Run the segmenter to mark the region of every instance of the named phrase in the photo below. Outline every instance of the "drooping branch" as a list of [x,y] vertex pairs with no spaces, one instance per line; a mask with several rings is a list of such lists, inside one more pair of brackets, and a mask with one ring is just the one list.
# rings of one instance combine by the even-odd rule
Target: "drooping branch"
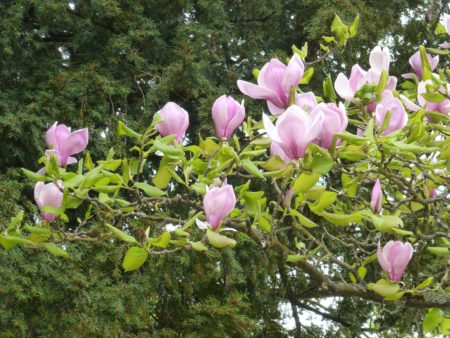
[[[349,284],[341,282],[337,282],[333,281],[321,271],[306,260],[295,263],[295,266],[310,277],[312,283],[316,285],[317,289],[300,293],[302,295],[295,295],[299,299],[337,297],[355,297],[380,303],[385,303],[383,297],[367,289],[366,283]],[[450,307],[450,295],[446,294],[437,294],[428,292],[398,301],[396,303],[402,303],[406,306],[420,308],[445,308]],[[292,251],[277,240],[271,241],[271,247],[282,255],[287,255]]]

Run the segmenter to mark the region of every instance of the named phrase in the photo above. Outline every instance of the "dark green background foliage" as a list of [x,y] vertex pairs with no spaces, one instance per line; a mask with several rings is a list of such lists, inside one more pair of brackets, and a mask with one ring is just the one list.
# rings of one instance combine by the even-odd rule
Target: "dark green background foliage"
[[[328,1],[298,0],[198,1],[105,1],[17,0],[0,2],[0,226],[4,225],[21,208],[33,214],[32,187],[19,173],[20,166],[38,170],[37,160],[44,150],[44,131],[56,120],[76,128],[89,127],[90,139],[89,149],[97,159],[113,145],[119,153],[121,148],[115,132],[117,120],[122,120],[138,130],[149,124],[154,113],[170,100],[182,105],[190,114],[190,138],[195,139],[199,133],[206,136],[213,135],[209,109],[216,98],[225,93],[242,98],[235,84],[238,78],[252,79],[253,68],[259,68],[272,57],[285,58],[291,56],[291,46],[309,43],[309,62],[323,55],[320,49],[321,36],[327,35],[335,12],[348,24],[358,12],[361,19],[358,36],[342,50],[314,65],[315,74],[309,86],[320,96],[322,79],[328,73],[335,74],[357,62],[366,68],[369,50],[389,35],[394,43],[392,73],[406,72],[407,59],[421,42],[432,46],[434,36],[426,32],[435,24],[447,1],[364,1],[354,0]],[[282,337],[290,335],[277,320],[283,317],[279,306],[285,290],[280,284],[277,258],[269,255],[256,243],[242,238],[237,248],[217,251],[207,255],[200,253],[179,253],[154,258],[136,273],[124,273],[119,266],[124,248],[116,245],[83,243],[70,245],[70,260],[57,259],[44,252],[16,248],[8,252],[0,251],[0,337],[62,337],[137,337],[158,336],[225,337],[263,336]],[[331,312],[345,324],[331,323],[326,328],[309,327],[303,336],[356,335],[367,314],[359,310],[360,300],[344,300]],[[386,312],[380,330],[390,329],[395,337],[415,330],[410,324],[415,313],[391,315]],[[246,99],[248,114],[259,117],[264,104]],[[410,18],[407,24],[399,24],[403,14]],[[299,289],[305,283],[298,277]],[[426,19],[428,9],[432,15]]]

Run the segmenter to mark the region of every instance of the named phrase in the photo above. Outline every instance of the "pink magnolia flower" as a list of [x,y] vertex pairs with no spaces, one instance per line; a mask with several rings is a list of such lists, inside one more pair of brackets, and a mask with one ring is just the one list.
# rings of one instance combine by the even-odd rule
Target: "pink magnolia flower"
[[40,210],[41,210],[42,218],[47,221],[54,221],[57,217],[51,213],[45,212],[43,208],[46,206],[50,206],[56,208],[60,208],[62,204],[63,198],[63,192],[59,189],[63,187],[62,186],[60,180],[58,183],[60,187],[53,183],[44,184],[43,182],[39,182],[35,185],[34,192],[34,197],[37,204]]
[[[443,24],[448,35],[450,35],[450,15],[448,14],[444,14],[444,22]],[[450,48],[450,43],[448,42],[438,45],[442,48]]]
[[277,59],[273,58],[270,62],[265,64],[259,73],[256,85],[246,81],[238,80],[237,85],[242,93],[255,99],[261,99],[266,100],[270,112],[275,115],[282,114],[290,104],[290,98],[291,88],[297,88],[304,73],[304,66],[303,62],[299,56],[295,54],[294,55],[287,66]]
[[371,199],[371,206],[374,213],[380,213],[382,206],[382,197],[383,197],[380,180],[378,179],[377,179],[372,190]]
[[189,116],[186,110],[185,110],[175,103],[171,102],[167,102],[164,106],[158,113],[163,117],[163,121],[159,123],[155,126],[158,131],[163,137],[171,135],[175,135],[176,142],[181,142],[189,125]]
[[[366,72],[357,64],[352,67],[350,78],[348,78],[342,73],[339,74],[335,81],[335,89],[339,96],[347,100],[352,100],[359,89],[365,84],[378,84],[383,70],[389,72],[390,59],[389,54],[379,46],[376,46],[371,52],[369,59],[369,61],[371,68]],[[397,82],[397,78],[393,76],[389,76],[386,88],[388,90],[394,90]]]
[[58,125],[56,121],[47,131],[45,137],[47,145],[52,149],[46,151],[46,156],[54,155],[59,165],[64,167],[69,164],[76,163],[77,161],[72,155],[79,153],[85,149],[88,143],[88,129],[86,128],[71,132],[71,128],[63,124]]
[[378,242],[377,259],[383,271],[387,272],[391,281],[398,282],[400,281],[413,254],[413,248],[410,243],[403,243],[400,241],[389,241],[382,250]]
[[315,115],[314,119],[298,106],[294,105],[288,108],[285,113],[280,116],[277,121],[275,127],[267,115],[263,114],[263,121],[264,127],[268,135],[272,142],[278,145],[289,159],[297,159],[304,156],[304,154],[309,144],[315,140],[319,135],[323,119],[323,113],[321,112]]
[[215,132],[216,136],[220,139],[228,139],[232,135],[234,131],[243,121],[245,117],[245,108],[243,102],[240,104],[230,96],[223,95],[216,100],[213,105],[212,110],[212,117],[214,121],[215,125]]
[[382,135],[388,135],[395,131],[400,130],[406,125],[408,120],[408,116],[404,107],[402,103],[399,99],[394,97],[391,91],[384,91],[382,100],[377,104],[375,114],[375,119],[377,127],[381,128],[388,111],[390,112],[390,117],[388,125],[382,133]]
[[[422,78],[423,72],[423,67],[420,54],[420,51],[418,51],[412,55],[409,59],[409,62],[411,66],[415,73],[411,73],[401,75],[405,78],[412,78],[416,77],[420,80]],[[432,57],[432,55],[431,54],[427,54],[428,60],[431,67],[431,71],[435,70],[436,69],[439,62],[439,56]]]
[[[345,107],[343,103],[339,103],[339,106],[333,103],[325,104],[326,103],[321,103],[312,111],[311,116],[314,119],[319,113],[323,114],[323,119],[318,137],[319,144],[321,147],[328,148],[332,146],[334,134],[342,132],[347,128],[348,120]],[[339,144],[341,140],[338,139],[336,144]]]
[[232,186],[227,184],[224,182],[221,187],[212,187],[205,195],[203,199],[203,205],[205,213],[206,220],[213,229],[217,229],[225,217],[230,214],[234,207],[236,203],[236,199],[234,191]]

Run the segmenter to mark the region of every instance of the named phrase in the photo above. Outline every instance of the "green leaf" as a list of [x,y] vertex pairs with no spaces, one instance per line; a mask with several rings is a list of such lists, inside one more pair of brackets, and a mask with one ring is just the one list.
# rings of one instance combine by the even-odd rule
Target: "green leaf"
[[55,256],[67,258],[69,257],[69,254],[64,250],[53,243],[45,243],[44,246],[46,250],[50,253]]
[[12,217],[8,225],[7,229],[8,231],[15,230],[19,227],[22,222],[24,215],[24,211],[22,210],[20,210],[17,214],[16,216]]
[[91,189],[97,192],[102,193],[108,194],[109,193],[114,193],[122,187],[117,185],[116,185],[113,185],[109,186],[96,186],[92,188]]
[[146,183],[138,182],[137,181],[134,185],[134,187],[136,187],[144,191],[145,194],[150,197],[161,197],[166,195],[168,194],[164,191],[156,187],[150,185]]
[[232,247],[236,246],[236,241],[233,239],[229,238],[209,229],[207,229],[207,236],[209,243],[213,246],[217,248]]
[[384,297],[388,297],[393,296],[397,293],[400,288],[400,286],[396,283],[392,283],[389,281],[385,279],[381,279],[376,283],[369,283],[368,285],[368,289],[371,290]]
[[432,92],[434,93],[422,93],[420,94],[425,100],[429,102],[438,103],[443,101],[447,98],[442,94],[437,92]]
[[208,186],[204,183],[200,182],[197,182],[193,184],[189,187],[196,191],[199,195],[205,195],[206,193],[206,188]]
[[358,27],[360,19],[359,14],[358,14],[354,19],[349,29],[349,37],[351,38],[356,36],[357,34]]
[[352,144],[360,145],[368,141],[367,138],[349,133],[348,132],[344,132],[342,133],[336,133],[335,135],[339,138],[348,142]]
[[20,237],[6,235],[0,234],[0,244],[7,250],[11,249],[13,247],[18,244],[26,244],[31,245],[35,243],[27,239]]
[[208,249],[205,245],[200,242],[189,242],[190,246],[191,244],[192,249],[196,250],[197,251],[207,251]]
[[339,17],[340,16],[336,15],[335,16],[331,25],[331,31],[334,32],[338,31],[343,25],[343,23]]
[[286,165],[286,163],[277,155],[275,156],[271,156],[267,161],[262,164],[261,163],[261,167],[267,170],[272,171],[283,169]]
[[329,172],[333,167],[334,163],[332,158],[329,156],[327,157],[316,154],[313,159],[311,164],[311,168],[313,172],[321,174],[325,174]]
[[357,284],[357,281],[353,273],[351,272],[349,272],[349,278],[351,282],[355,284],[356,282]]
[[304,255],[300,255],[296,254],[297,255],[288,255],[285,262],[296,263],[307,260],[305,259],[308,257]]
[[136,239],[133,236],[129,235],[122,231],[109,224],[105,224],[105,225],[112,233],[115,237],[123,241],[129,242],[132,243],[138,243]]
[[[293,208],[290,212],[291,215],[299,219],[299,221],[303,227],[310,228],[318,227],[318,225],[314,222],[309,219],[296,210],[294,209]],[[294,221],[294,226],[298,227],[298,226]]]
[[366,275],[367,271],[367,270],[364,266],[362,266],[358,268],[357,272],[359,277],[360,277],[363,281]]
[[210,156],[215,155],[219,148],[219,144],[218,144],[212,139],[208,138],[208,139],[200,141],[200,143],[199,145],[202,150],[207,156]]
[[160,151],[166,155],[168,155],[178,157],[183,155],[184,153],[180,146],[174,146],[163,142],[163,139],[156,139],[153,144],[152,148],[150,149],[153,151]]
[[443,313],[441,309],[433,308],[435,309],[430,309],[427,314],[424,318],[423,325],[423,330],[425,333],[429,333],[433,331],[440,323],[443,317]]
[[[95,167],[93,162],[89,151],[87,151],[85,155],[84,164],[86,169],[90,171],[91,170]],[[81,171],[78,173],[81,174]]]
[[384,233],[393,231],[392,230],[392,228],[395,228],[403,226],[403,222],[398,216],[392,215],[373,215],[372,213],[371,218],[374,225],[377,230]]
[[375,93],[379,96],[383,93],[386,87],[388,80],[389,76],[387,71],[385,70],[383,70],[381,74],[381,76],[378,85],[377,85]]
[[145,262],[147,260],[148,254],[145,249],[144,249],[140,247],[130,247],[126,253],[122,263],[122,267],[124,268],[125,272],[127,272],[135,270],[142,266]]
[[330,36],[322,36],[322,39],[327,43],[337,43],[336,39],[334,38],[336,37]]
[[438,151],[441,149],[437,147],[422,147],[415,144],[408,144],[401,142],[393,142],[393,143],[399,150],[407,152],[420,153],[420,152],[425,153],[429,153],[433,152]]
[[136,132],[124,125],[125,124],[121,121],[119,121],[117,131],[119,136],[128,136],[136,139],[140,139],[142,136],[142,135]]
[[414,236],[415,234],[413,232],[406,230],[401,229],[394,227],[390,229],[392,230],[392,231],[397,234],[401,236]]
[[446,335],[450,335],[450,318],[444,317],[443,317],[440,324],[441,334]]
[[263,198],[264,192],[260,191],[256,192],[252,192],[246,191],[240,194],[244,200],[245,204],[245,210],[248,214],[252,215],[256,215],[260,213],[264,207],[266,202],[266,198]]
[[258,168],[251,160],[247,159],[243,159],[241,162],[242,165],[247,172],[252,175],[259,178],[265,179],[265,178],[259,170]]
[[182,227],[182,230],[186,230],[190,228],[195,222],[197,218],[198,218],[203,214],[202,212],[198,212],[187,221],[185,223]]
[[301,79],[300,84],[305,85],[309,83],[314,73],[314,68],[310,67],[311,68],[307,68],[303,75]]
[[103,166],[104,169],[112,171],[116,171],[121,165],[122,164],[122,160],[118,159],[115,160],[99,161],[97,163]]
[[31,180],[36,182],[41,181],[46,181],[46,176],[44,176],[26,169],[25,168],[21,168],[22,171],[27,178]]
[[270,222],[264,217],[262,215],[258,215],[257,217],[258,227],[262,229],[264,231],[268,233],[270,232],[272,227]]
[[155,185],[158,188],[162,189],[167,187],[169,183],[172,176],[170,171],[168,169],[170,164],[169,163],[169,158],[165,156],[161,160],[157,174],[153,177],[152,181]]
[[28,232],[37,234],[46,235],[50,235],[51,232],[49,228],[42,227],[38,226],[31,226],[27,224],[24,226],[24,230],[28,231]]
[[450,248],[446,247],[427,247],[427,250],[431,253],[435,255],[442,256],[449,256],[450,254]]
[[64,188],[75,188],[79,186],[84,182],[85,178],[83,175],[78,175],[78,174],[66,181],[64,181]]
[[422,289],[426,287],[432,283],[433,279],[433,278],[434,277],[430,276],[421,283],[416,287],[413,289],[417,290]]
[[351,214],[346,214],[330,213],[323,211],[319,214],[331,223],[336,225],[343,226],[347,225],[351,223],[359,223],[363,220],[363,216],[360,212],[356,212]]
[[308,203],[310,210],[314,212],[315,213],[320,215],[322,210],[327,208],[333,204],[336,200],[337,194],[334,192],[326,191],[321,194],[321,195],[318,201],[316,201],[313,205],[312,203]]
[[431,66],[429,62],[427,53],[425,47],[422,45],[420,45],[419,48],[422,66],[423,69],[422,80],[427,80],[432,79],[432,73]]
[[304,172],[295,180],[295,181],[292,188],[295,194],[307,192],[310,188],[314,186],[319,179],[321,175],[319,173],[315,172],[311,173],[311,174]]
[[170,233],[168,232],[163,232],[161,235],[156,238],[151,238],[147,239],[147,243],[164,249],[165,248],[169,245],[171,237]]
[[335,92],[333,83],[330,74],[328,74],[326,79],[323,82],[323,89],[324,95],[333,101],[336,100],[337,96]]

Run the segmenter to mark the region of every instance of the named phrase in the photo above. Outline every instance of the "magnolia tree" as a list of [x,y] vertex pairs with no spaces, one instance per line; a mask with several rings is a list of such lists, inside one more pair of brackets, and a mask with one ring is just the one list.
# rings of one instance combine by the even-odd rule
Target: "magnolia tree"
[[[132,130],[119,121],[117,131],[128,148],[127,156],[117,157],[112,148],[105,159],[93,161],[88,151],[88,129],[73,131],[67,125],[55,123],[44,133],[48,149],[40,159],[43,168],[37,173],[23,169],[26,176],[35,182],[34,196],[41,215],[31,224],[23,221],[23,213],[16,216],[0,236],[0,242],[6,250],[18,244],[34,248],[44,248],[56,256],[69,257],[71,241],[109,241],[125,247],[122,265],[125,272],[137,270],[153,255],[175,254],[182,250],[194,250],[203,256],[207,251],[232,247],[236,250],[247,240],[253,240],[261,247],[283,257],[285,264],[280,271],[280,279],[286,286],[286,301],[292,305],[294,320],[300,322],[295,307],[325,297],[353,297],[403,307],[423,308],[423,327],[425,332],[450,334],[449,242],[450,100],[449,70],[439,68],[439,57],[448,57],[447,43],[439,49],[421,47],[409,60],[412,72],[399,77],[389,74],[390,58],[388,50],[378,47],[370,51],[370,65],[353,65],[349,75],[340,73],[334,81],[328,76],[323,83],[323,94],[303,90],[312,75],[314,62],[306,63],[307,45],[300,49],[294,48],[291,60],[272,59],[259,70],[254,71],[256,82],[239,80],[236,85],[248,98],[267,101],[267,109],[252,119],[246,115],[245,105],[226,95],[219,97],[212,106],[211,117],[215,125],[215,133],[200,136],[196,145],[186,133],[189,127],[189,113],[174,102],[168,102],[142,130]],[[331,28],[334,36],[326,37],[323,47],[327,56],[356,34],[358,18],[348,27],[336,17]],[[306,278],[309,287],[303,290],[292,289],[287,283],[299,277]],[[450,34],[450,16],[446,15],[444,24],[438,27]],[[75,219],[68,217],[73,213],[70,209],[78,209]]]

